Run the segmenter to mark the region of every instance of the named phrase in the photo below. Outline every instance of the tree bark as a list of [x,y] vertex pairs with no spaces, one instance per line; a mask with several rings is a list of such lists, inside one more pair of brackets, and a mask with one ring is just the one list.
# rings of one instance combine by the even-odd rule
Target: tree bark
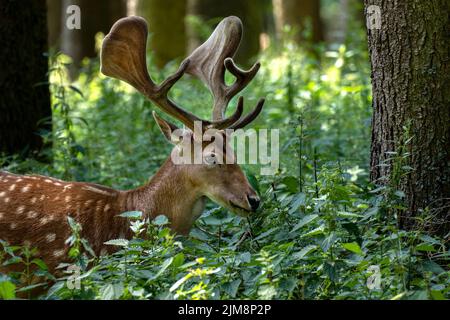
[[167,63],[177,58],[185,57],[187,44],[185,26],[186,4],[186,0],[140,0],[137,5],[137,14],[146,18],[149,26],[149,31],[151,36],[149,46],[154,56],[156,65],[161,68]]
[[[283,39],[283,29],[285,25],[289,25],[295,30],[294,39],[298,44],[302,44],[305,40],[309,40],[313,43],[324,41],[323,26],[320,13],[320,0],[305,0],[301,1],[297,0],[273,0],[274,13],[277,32],[279,38]],[[307,28],[308,22],[309,19],[312,35],[309,37],[305,38],[304,35],[305,28]]]
[[[232,15],[237,16],[242,20],[244,32],[240,46],[235,58],[237,62],[246,65],[252,64],[252,59],[259,53],[260,47],[259,37],[263,30],[263,11],[261,0],[188,0],[188,14],[200,17],[204,22],[216,18],[223,18]],[[202,38],[197,34],[189,29],[189,51],[191,52],[206,39]],[[218,19],[217,24],[221,21]]]
[[62,6],[62,0],[47,0],[47,14],[48,36],[48,46],[57,50],[59,50],[60,46],[60,41],[62,25],[62,19],[63,15]]
[[[383,166],[387,159],[393,155],[388,152],[401,152],[400,146],[408,139],[412,139],[406,146],[411,155],[406,159],[412,171],[398,181],[398,188],[404,192],[407,209],[400,215],[400,226],[407,228],[424,227],[434,233],[445,235],[450,231],[450,74],[449,4],[447,0],[405,0],[401,1],[381,0],[365,0],[366,18],[371,19],[369,5],[377,5],[381,11],[381,29],[368,29],[368,40],[372,69],[373,107],[371,158],[371,179],[380,184],[395,183],[393,166]],[[432,220],[421,227],[416,218],[424,213]],[[409,129],[410,134],[405,134],[405,127]]]
[[[3,0],[0,9],[0,42],[2,46],[0,53],[1,70],[0,75],[0,153],[13,154],[18,153],[25,157],[40,150],[43,145],[42,137],[37,133],[38,129],[50,130],[52,125],[48,124],[51,117],[51,110],[47,72],[48,68],[48,59],[44,54],[47,50],[47,26],[45,1],[24,0],[20,1]],[[37,125],[41,119],[47,119],[47,124]]]

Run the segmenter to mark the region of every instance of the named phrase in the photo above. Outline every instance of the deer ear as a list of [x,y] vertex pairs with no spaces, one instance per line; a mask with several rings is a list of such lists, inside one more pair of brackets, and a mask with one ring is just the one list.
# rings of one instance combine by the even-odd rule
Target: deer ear
[[169,142],[173,143],[172,138],[171,140],[172,134],[175,130],[179,129],[178,127],[170,122],[165,120],[158,116],[156,112],[154,111],[153,110],[152,114],[158,125],[161,131]]

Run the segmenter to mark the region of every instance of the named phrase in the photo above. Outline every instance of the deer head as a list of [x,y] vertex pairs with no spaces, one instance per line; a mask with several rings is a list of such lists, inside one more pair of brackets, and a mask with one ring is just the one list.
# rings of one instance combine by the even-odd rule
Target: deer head
[[[230,117],[226,118],[225,113],[230,100],[243,89],[255,76],[260,66],[257,62],[250,70],[244,71],[237,67],[232,58],[238,48],[242,34],[242,24],[239,18],[231,16],[222,20],[208,39],[182,62],[178,70],[159,85],[153,82],[147,71],[146,58],[147,24],[142,17],[128,17],[117,21],[103,41],[101,57],[101,70],[103,74],[125,81],[134,87],[166,113],[182,122],[187,128],[183,134],[183,139],[206,146],[204,142],[193,134],[195,122],[200,123],[202,132],[213,129],[223,140],[227,140],[225,129],[241,129],[255,119],[262,110],[264,99],[260,100],[257,105],[250,113],[242,117],[244,98],[239,98],[236,110]],[[204,161],[200,164],[186,164],[178,165],[177,172],[182,171],[184,177],[198,193],[205,196],[236,213],[245,215],[257,209],[260,202],[259,198],[236,161],[229,145],[225,143],[224,149],[204,153]],[[197,77],[206,84],[213,96],[212,120],[201,119],[178,106],[167,97],[170,89],[185,73]],[[154,117],[162,132],[170,142],[173,133],[179,129],[172,123],[160,117],[153,111]],[[237,78],[233,84],[227,85],[224,78],[226,69]],[[172,155],[180,151],[175,145]]]
[[[28,244],[38,248],[40,257],[45,260],[51,270],[67,259],[68,246],[66,240],[72,231],[67,223],[67,215],[71,216],[83,226],[82,236],[88,240],[97,254],[114,251],[103,243],[108,240],[120,237],[132,237],[128,222],[118,216],[121,212],[133,210],[143,211],[145,217],[154,217],[161,214],[168,216],[173,230],[181,234],[188,234],[193,223],[202,211],[205,196],[236,213],[246,215],[258,208],[260,200],[241,169],[236,163],[233,152],[227,142],[220,148],[205,148],[209,144],[195,134],[196,123],[200,123],[201,136],[211,130],[215,131],[215,138],[224,140],[227,136],[227,129],[239,129],[250,123],[261,111],[264,102],[262,98],[253,110],[242,117],[244,98],[239,98],[236,110],[228,119],[224,115],[230,100],[250,82],[258,70],[260,64],[256,64],[248,71],[239,70],[232,59],[241,39],[242,25],[237,17],[228,17],[221,22],[208,40],[185,59],[178,70],[159,85],[152,81],[147,71],[145,55],[146,49],[147,27],[145,20],[138,17],[129,17],[118,20],[104,40],[101,55],[101,71],[106,75],[120,79],[132,85],[166,113],[182,122],[187,127],[182,133],[183,140],[194,146],[201,144],[205,149],[198,164],[176,164],[171,160],[181,151],[178,144],[173,149],[171,155],[147,184],[134,190],[122,191],[91,183],[67,182],[42,176],[16,175],[0,171],[0,238],[14,245]],[[169,90],[184,73],[188,73],[204,81],[214,96],[214,104],[212,110],[212,120],[203,120],[176,105],[168,96]],[[178,128],[172,123],[152,113],[163,134],[171,141],[171,137]],[[237,79],[232,85],[226,85],[224,79],[225,70],[231,72]],[[13,270],[6,266],[6,272]],[[5,272],[0,266],[0,272]]]

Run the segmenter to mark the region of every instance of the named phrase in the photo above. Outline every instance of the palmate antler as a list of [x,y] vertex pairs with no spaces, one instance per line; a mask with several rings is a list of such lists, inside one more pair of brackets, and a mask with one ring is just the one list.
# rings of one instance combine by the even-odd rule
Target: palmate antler
[[[248,84],[256,74],[259,68],[259,63],[255,64],[249,71],[243,71],[236,66],[232,58],[240,43],[242,32],[242,23],[238,17],[226,17],[216,28],[208,40],[195,50],[189,57],[184,60],[178,70],[159,85],[155,84],[148,74],[146,62],[146,42],[148,33],[147,22],[141,17],[132,16],[120,19],[113,26],[110,32],[103,41],[101,56],[101,73],[122,80],[133,86],[153,102],[165,112],[179,120],[193,130],[195,121],[202,121],[204,128],[214,128],[218,129],[233,128],[240,128],[251,122],[260,112],[264,103],[264,99],[260,100],[255,109],[244,118],[240,118],[243,111],[243,98],[240,97],[236,110],[229,118],[223,117],[230,100]],[[203,120],[191,113],[178,106],[168,98],[168,93],[171,88],[182,76],[185,72],[197,77],[207,84],[214,97],[213,120]],[[234,84],[227,86],[224,79],[226,68],[237,78]]]

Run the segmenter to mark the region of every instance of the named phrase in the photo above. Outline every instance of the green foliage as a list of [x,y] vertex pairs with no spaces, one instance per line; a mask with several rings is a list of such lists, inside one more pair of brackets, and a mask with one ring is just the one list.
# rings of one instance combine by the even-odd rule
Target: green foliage
[[[370,139],[370,92],[367,53],[360,50],[349,50],[344,46],[320,54],[321,62],[288,43],[282,51],[266,51],[261,57],[262,67],[259,75],[244,91],[247,109],[264,95],[269,102],[253,127],[279,129],[281,138],[280,169],[275,176],[259,176],[257,168],[246,166],[245,170],[251,183],[262,197],[263,205],[250,219],[241,218],[211,204],[196,223],[189,237],[174,236],[170,231],[167,219],[161,216],[152,221],[143,220],[140,212],[121,213],[122,219],[129,219],[133,239],[110,239],[107,244],[118,251],[96,258],[87,241],[80,236],[81,226],[69,219],[73,234],[68,240],[70,257],[80,272],[76,277],[66,271],[41,298],[46,299],[438,299],[450,299],[449,249],[447,243],[420,231],[405,231],[398,228],[397,215],[402,208],[403,194],[397,190],[398,180],[380,189],[369,184],[367,171]],[[54,78],[54,122],[53,143],[54,165],[50,167],[35,163],[12,162],[5,168],[17,172],[30,171],[94,182],[124,189],[142,185],[168,156],[170,148],[153,122],[150,112],[154,106],[129,86],[96,73],[84,72],[71,91],[62,78]],[[1,241],[0,264],[7,265],[25,261],[25,266],[36,265],[36,269],[0,276],[0,298],[14,298],[19,290],[27,291],[33,284],[28,280],[35,272],[52,281],[43,262],[35,259],[31,248],[12,247]],[[183,78],[173,89],[172,98],[203,118],[209,116],[211,98],[201,83]],[[407,169],[407,154],[393,155],[390,163],[399,181]],[[177,67],[170,64],[164,71],[151,70],[152,77],[159,82]],[[98,70],[98,63],[93,60],[87,69]],[[80,286],[68,286],[68,280],[79,282]],[[61,272],[72,265],[60,265]]]

